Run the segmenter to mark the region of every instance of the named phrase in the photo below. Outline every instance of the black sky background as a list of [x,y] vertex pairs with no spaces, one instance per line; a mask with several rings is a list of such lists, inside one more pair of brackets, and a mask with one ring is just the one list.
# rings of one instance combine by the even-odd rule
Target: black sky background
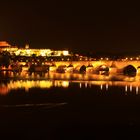
[[64,1],[60,0],[58,1],[54,0],[50,1],[33,1],[31,0],[25,1],[20,0],[20,1],[13,0],[11,1],[6,1],[0,2],[0,40],[7,40],[10,44],[14,45],[23,46],[28,42],[31,48],[40,48],[63,49],[68,49],[74,51],[85,52],[90,53],[88,52],[119,53],[125,53],[132,52],[140,53],[140,14],[139,5],[135,3],[128,3],[122,2],[118,3],[114,1],[100,1],[96,2],[90,1],[82,1],[78,0]]

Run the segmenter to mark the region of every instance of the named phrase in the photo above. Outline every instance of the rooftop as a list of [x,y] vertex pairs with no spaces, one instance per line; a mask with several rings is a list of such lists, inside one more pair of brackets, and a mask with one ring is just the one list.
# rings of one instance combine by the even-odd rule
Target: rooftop
[[8,42],[4,41],[0,41],[0,47],[10,47],[11,46]]

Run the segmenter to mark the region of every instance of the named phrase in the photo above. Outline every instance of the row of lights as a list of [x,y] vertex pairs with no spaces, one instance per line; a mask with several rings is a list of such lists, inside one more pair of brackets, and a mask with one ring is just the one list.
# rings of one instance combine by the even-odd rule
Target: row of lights
[[[99,59],[95,59],[89,58],[90,59],[86,58],[79,58],[78,61],[96,61]],[[128,61],[138,60],[136,61],[140,60],[140,58],[124,58],[126,59],[121,59],[121,61],[127,61],[130,60]],[[58,60],[61,61],[71,61],[71,59],[70,58],[64,59],[66,58],[62,58]],[[98,60],[103,61],[108,61],[111,59],[107,58],[101,58]],[[56,59],[52,59],[54,58],[50,59],[46,59],[46,61],[56,61]],[[19,60],[17,61],[23,62],[23,60]],[[28,58],[26,61],[27,62],[29,62]]]
[[121,60],[140,60],[140,58],[138,57],[135,58],[131,57],[129,58],[127,57],[124,59]]

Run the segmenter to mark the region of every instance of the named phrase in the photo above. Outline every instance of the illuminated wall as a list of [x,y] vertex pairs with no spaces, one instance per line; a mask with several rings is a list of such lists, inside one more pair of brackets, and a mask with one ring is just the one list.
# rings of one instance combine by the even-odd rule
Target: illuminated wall
[[32,56],[33,54],[37,56],[63,56],[61,55],[68,56],[69,54],[70,53],[66,50],[60,51],[55,51],[48,49],[19,49],[15,51],[16,56],[17,55],[26,56]]
[[58,50],[56,51],[48,49],[30,49],[28,44],[27,46],[26,44],[25,48],[19,48],[16,46],[11,46],[8,42],[4,41],[0,41],[0,49],[1,53],[3,51],[7,51],[11,54],[13,54],[13,53],[18,56],[18,55],[23,56],[32,56],[33,54],[37,56],[62,56],[62,55],[66,56],[70,55],[69,52],[70,51],[64,50]]

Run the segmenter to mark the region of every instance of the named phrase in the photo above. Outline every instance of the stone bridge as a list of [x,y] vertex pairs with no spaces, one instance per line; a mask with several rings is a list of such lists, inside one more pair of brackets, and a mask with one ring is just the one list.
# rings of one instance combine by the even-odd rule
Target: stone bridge
[[61,65],[64,65],[69,66],[71,63],[75,69],[76,67],[84,65],[86,65],[84,66],[93,65],[94,68],[98,67],[102,65],[105,65],[110,68],[111,67],[115,67],[119,69],[123,69],[125,67],[129,65],[131,65],[137,69],[140,65],[140,61],[113,61],[107,60],[109,61],[105,60],[107,61],[63,61],[53,62],[57,67]]
[[129,61],[123,60],[118,61],[104,60],[100,60],[98,61],[49,61],[45,62],[45,64],[51,66],[49,69],[49,71],[64,73],[65,72],[70,72],[79,73],[77,72],[83,73],[83,72],[99,74],[117,74],[123,74],[127,75],[129,73],[135,73],[140,75],[140,61],[133,60]]

